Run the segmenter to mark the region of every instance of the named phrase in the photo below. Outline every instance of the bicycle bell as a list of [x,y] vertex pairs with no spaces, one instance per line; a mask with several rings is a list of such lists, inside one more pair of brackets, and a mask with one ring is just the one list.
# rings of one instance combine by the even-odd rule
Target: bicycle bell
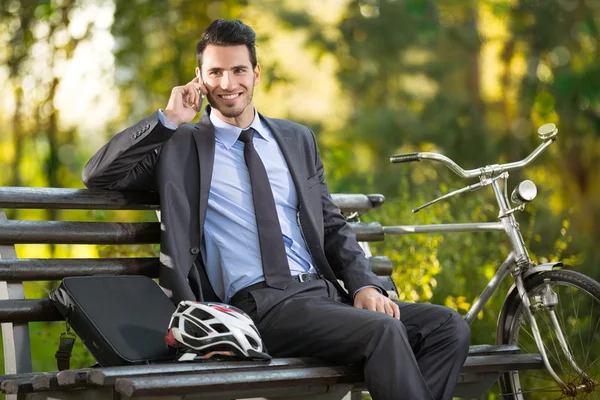
[[519,205],[530,202],[536,197],[537,193],[537,188],[534,182],[530,180],[524,180],[517,185],[513,191],[511,195],[511,201],[514,203]]
[[551,123],[547,123],[539,127],[537,132],[540,139],[544,140],[551,139],[557,136],[558,130],[555,124]]

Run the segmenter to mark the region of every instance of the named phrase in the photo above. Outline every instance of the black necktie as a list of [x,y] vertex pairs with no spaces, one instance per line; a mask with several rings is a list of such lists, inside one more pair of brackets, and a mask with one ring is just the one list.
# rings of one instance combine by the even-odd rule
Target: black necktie
[[284,290],[291,282],[291,276],[280,225],[277,214],[273,195],[265,168],[253,144],[253,139],[255,131],[252,127],[241,132],[239,139],[245,143],[244,150],[245,161],[249,171],[259,241],[265,281],[268,286]]

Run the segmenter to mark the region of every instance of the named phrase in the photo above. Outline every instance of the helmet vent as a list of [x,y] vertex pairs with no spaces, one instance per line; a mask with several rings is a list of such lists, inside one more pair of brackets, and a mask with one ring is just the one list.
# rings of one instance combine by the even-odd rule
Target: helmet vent
[[195,308],[190,311],[190,315],[201,320],[208,320],[214,318],[211,314],[203,310],[198,308]]
[[254,338],[250,337],[249,335],[245,335],[246,338],[250,344],[253,348],[258,348],[259,346],[259,345]]
[[224,325],[220,323],[214,323],[216,324],[211,324],[211,328],[212,328],[219,333],[225,333],[229,332],[229,329]]
[[196,337],[203,337],[207,336],[207,332],[201,327],[195,324],[188,320],[184,320],[184,331],[190,335]]

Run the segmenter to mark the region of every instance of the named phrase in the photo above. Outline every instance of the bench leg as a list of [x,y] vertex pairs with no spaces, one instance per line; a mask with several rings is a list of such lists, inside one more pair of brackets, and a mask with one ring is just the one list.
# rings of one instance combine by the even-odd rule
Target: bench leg
[[[32,372],[32,366],[30,344],[29,328],[27,323],[23,324],[2,323],[2,333],[4,349],[5,374],[10,374]],[[0,299],[24,299],[24,292],[22,282],[9,282],[2,281],[0,284]],[[0,258],[7,259],[16,259],[17,257],[14,245],[0,245]],[[6,213],[0,208],[0,222],[7,221]]]

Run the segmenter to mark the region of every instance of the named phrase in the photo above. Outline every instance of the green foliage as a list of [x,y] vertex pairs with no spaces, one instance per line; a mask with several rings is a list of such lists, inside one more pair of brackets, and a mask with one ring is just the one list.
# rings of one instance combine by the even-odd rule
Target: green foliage
[[[313,53],[317,69],[334,62],[339,95],[334,122],[299,113],[293,103],[285,113],[312,126],[317,134],[331,192],[385,193],[387,205],[364,216],[365,220],[381,221],[384,225],[485,221],[496,221],[495,201],[490,192],[467,193],[413,214],[409,209],[466,184],[444,169],[424,162],[409,166],[390,165],[387,158],[396,152],[431,151],[444,153],[465,168],[519,160],[539,144],[534,130],[544,122],[556,122],[560,129],[557,142],[527,171],[511,173],[510,189],[522,178],[538,183],[539,197],[517,216],[533,259],[539,262],[566,260],[576,269],[600,280],[600,254],[595,250],[600,236],[600,145],[600,59],[598,49],[600,10],[596,1],[529,0],[431,1],[350,0],[341,4],[332,2],[252,1],[196,1],[186,0],[133,2],[116,0],[111,31],[115,41],[114,79],[119,88],[114,118],[102,131],[106,137],[163,105],[172,87],[190,81],[196,64],[195,46],[202,27],[215,18],[242,18],[252,24],[258,14],[275,22],[260,40],[259,51],[286,30],[302,37],[305,45],[296,51]],[[93,135],[61,124],[57,92],[64,77],[58,73],[61,60],[70,60],[80,45],[94,35],[97,20],[87,24],[80,35],[62,36],[74,28],[77,12],[95,2],[78,1],[7,2],[0,5],[0,32],[6,43],[0,52],[6,82],[0,85],[13,106],[0,110],[4,129],[0,139],[0,185],[80,187],[79,172],[88,156],[83,149]],[[389,238],[373,247],[376,254],[386,254],[395,262],[394,278],[405,300],[443,303],[465,312],[508,252],[506,239],[499,233],[454,233],[442,235],[412,235]],[[286,69],[284,62],[273,57],[273,64],[263,65],[264,88],[273,108],[292,94],[293,77],[307,72]],[[32,326],[37,369],[52,369],[53,342],[64,327],[38,323]],[[490,343],[495,341],[495,322],[503,296],[497,294],[473,326],[473,343]],[[98,220],[152,220],[153,214],[89,214]],[[37,283],[27,288],[29,296],[45,296],[55,283]],[[19,211],[19,218],[68,218],[68,214],[47,215],[38,211]],[[97,250],[103,255],[131,254],[132,249],[108,247]],[[50,55],[41,68],[35,49],[46,46]],[[339,16],[324,15],[323,8],[336,3]],[[82,366],[91,361],[82,349],[75,363]],[[136,254],[156,254],[157,248],[138,248]],[[44,250],[50,257],[66,249],[51,248]]]

